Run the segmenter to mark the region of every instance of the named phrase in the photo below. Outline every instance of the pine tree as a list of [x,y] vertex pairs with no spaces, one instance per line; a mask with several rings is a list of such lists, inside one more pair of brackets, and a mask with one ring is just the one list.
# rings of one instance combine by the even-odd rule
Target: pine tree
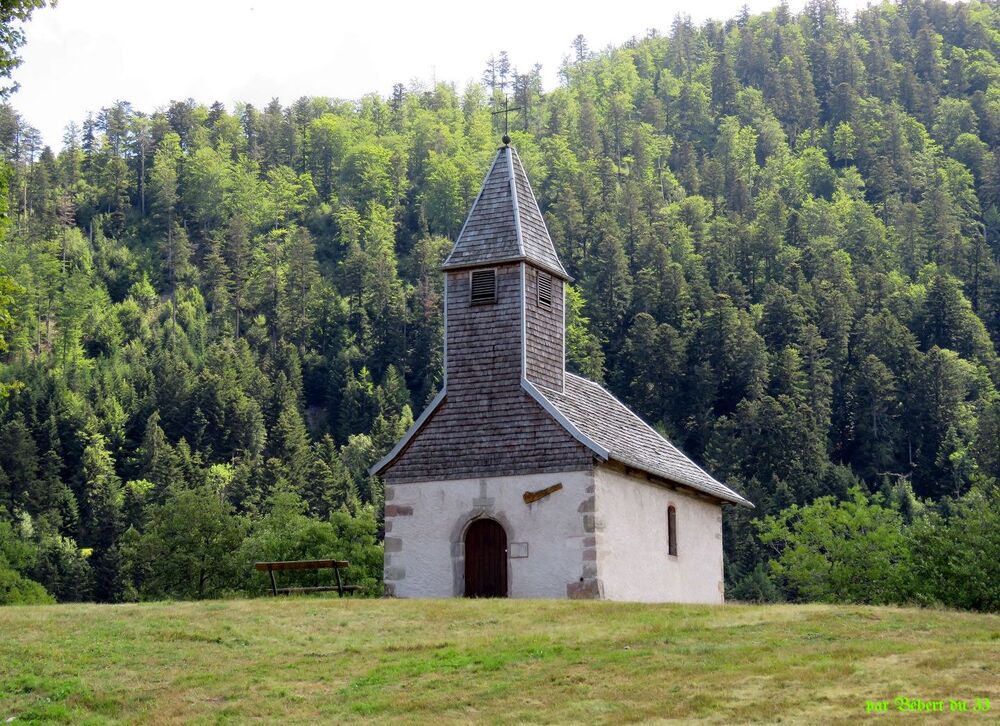
[[288,294],[285,313],[287,320],[286,327],[290,337],[301,346],[305,344],[308,331],[312,326],[312,306],[314,291],[319,280],[318,265],[315,258],[315,245],[309,231],[297,226],[289,234],[287,241],[287,271],[286,282]]
[[182,477],[176,455],[163,430],[160,426],[160,413],[154,410],[147,420],[145,431],[138,453],[137,472],[141,478],[149,481],[154,485],[150,495],[151,501],[162,503],[171,487],[180,484]]
[[595,244],[593,256],[586,262],[587,276],[586,298],[589,306],[587,312],[596,334],[604,340],[609,340],[620,331],[625,313],[631,301],[632,289],[632,280],[620,231],[612,219],[606,218],[601,222],[602,234]]
[[240,215],[235,215],[229,222],[225,241],[224,254],[232,275],[233,309],[235,315],[234,328],[234,337],[238,340],[241,335],[242,312],[247,302],[248,291],[247,286],[252,271],[251,267],[253,251],[248,238],[249,233],[246,221]]
[[185,232],[176,221],[176,208],[179,201],[178,184],[178,168],[181,155],[180,138],[177,134],[166,134],[154,156],[154,161],[150,179],[150,188],[154,211],[160,222],[163,237],[160,246],[164,267],[164,273],[170,293],[171,305],[171,323],[172,329],[176,327],[177,304],[177,285],[186,277],[190,256],[190,249]]
[[92,548],[93,552],[90,561],[94,574],[94,597],[102,602],[114,602],[119,600],[125,589],[120,570],[121,558],[116,542],[124,528],[121,482],[114,470],[114,462],[106,447],[106,439],[99,433],[90,433],[87,437],[82,459],[82,474],[85,484],[87,508],[85,535],[80,544]]
[[0,430],[0,467],[6,474],[5,486],[0,489],[1,501],[9,516],[13,516],[18,510],[23,509],[35,492],[38,475],[38,459],[37,448],[23,416],[17,415]]

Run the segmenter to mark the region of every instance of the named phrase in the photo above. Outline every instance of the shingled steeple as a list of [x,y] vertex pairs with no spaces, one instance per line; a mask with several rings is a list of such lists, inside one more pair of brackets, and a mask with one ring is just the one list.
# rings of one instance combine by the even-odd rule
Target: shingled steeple
[[443,265],[444,270],[454,270],[501,263],[525,261],[564,280],[570,279],[558,257],[521,162],[515,149],[508,144],[499,149],[451,253]]
[[688,488],[720,501],[748,504],[743,498],[710,476],[601,386],[565,371],[565,289],[570,279],[558,257],[516,150],[506,143],[498,150],[452,251],[444,263],[444,377],[442,389],[395,448],[370,470],[375,474],[386,474],[393,483],[505,476],[582,470],[608,460]]

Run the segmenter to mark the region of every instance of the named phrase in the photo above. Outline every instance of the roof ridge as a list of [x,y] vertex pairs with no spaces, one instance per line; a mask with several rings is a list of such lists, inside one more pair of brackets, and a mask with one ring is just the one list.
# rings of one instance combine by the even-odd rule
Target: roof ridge
[[512,201],[512,206],[518,250],[521,257],[525,257],[525,250],[520,217],[517,187],[514,170],[513,161],[513,149],[509,146],[505,146],[506,152],[508,179],[508,183],[510,188]]
[[[534,206],[538,213],[538,218],[541,223],[544,233],[550,244],[557,263],[563,274],[569,277],[555,249],[555,245],[547,226],[544,216],[538,203],[524,167],[519,155],[515,147],[510,147],[512,157],[516,157],[518,163],[525,178],[527,188]],[[514,177],[513,164],[511,170],[512,181]]]
[[[659,438],[685,456],[690,459],[682,450],[670,441],[616,396],[606,387],[597,382],[569,372],[567,370],[566,374],[598,388],[604,392],[625,409],[630,415],[641,423]],[[711,476],[696,464],[694,465],[707,475]]]

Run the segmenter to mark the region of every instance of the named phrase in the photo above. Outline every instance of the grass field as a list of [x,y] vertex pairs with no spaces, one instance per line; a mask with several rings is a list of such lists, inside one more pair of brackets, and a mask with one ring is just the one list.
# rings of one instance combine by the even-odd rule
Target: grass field
[[[867,715],[865,701],[905,697],[968,701],[969,713],[944,712],[931,718],[961,722],[1000,721],[1000,616],[911,609],[823,606],[653,606],[595,602],[350,600],[293,598],[111,606],[81,605],[0,608],[0,721],[171,722],[360,720],[533,722],[675,720],[833,722],[926,720],[911,713],[899,714],[890,699],[888,716]],[[993,708],[988,714],[974,714],[975,698],[990,698]]]

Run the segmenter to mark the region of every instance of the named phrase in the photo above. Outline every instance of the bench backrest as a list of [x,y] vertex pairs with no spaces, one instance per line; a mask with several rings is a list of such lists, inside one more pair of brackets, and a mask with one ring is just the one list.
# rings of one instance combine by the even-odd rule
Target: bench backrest
[[288,561],[266,562],[259,562],[255,564],[255,569],[259,571],[304,570],[331,569],[343,569],[349,567],[349,562],[341,560],[334,560],[329,560]]

